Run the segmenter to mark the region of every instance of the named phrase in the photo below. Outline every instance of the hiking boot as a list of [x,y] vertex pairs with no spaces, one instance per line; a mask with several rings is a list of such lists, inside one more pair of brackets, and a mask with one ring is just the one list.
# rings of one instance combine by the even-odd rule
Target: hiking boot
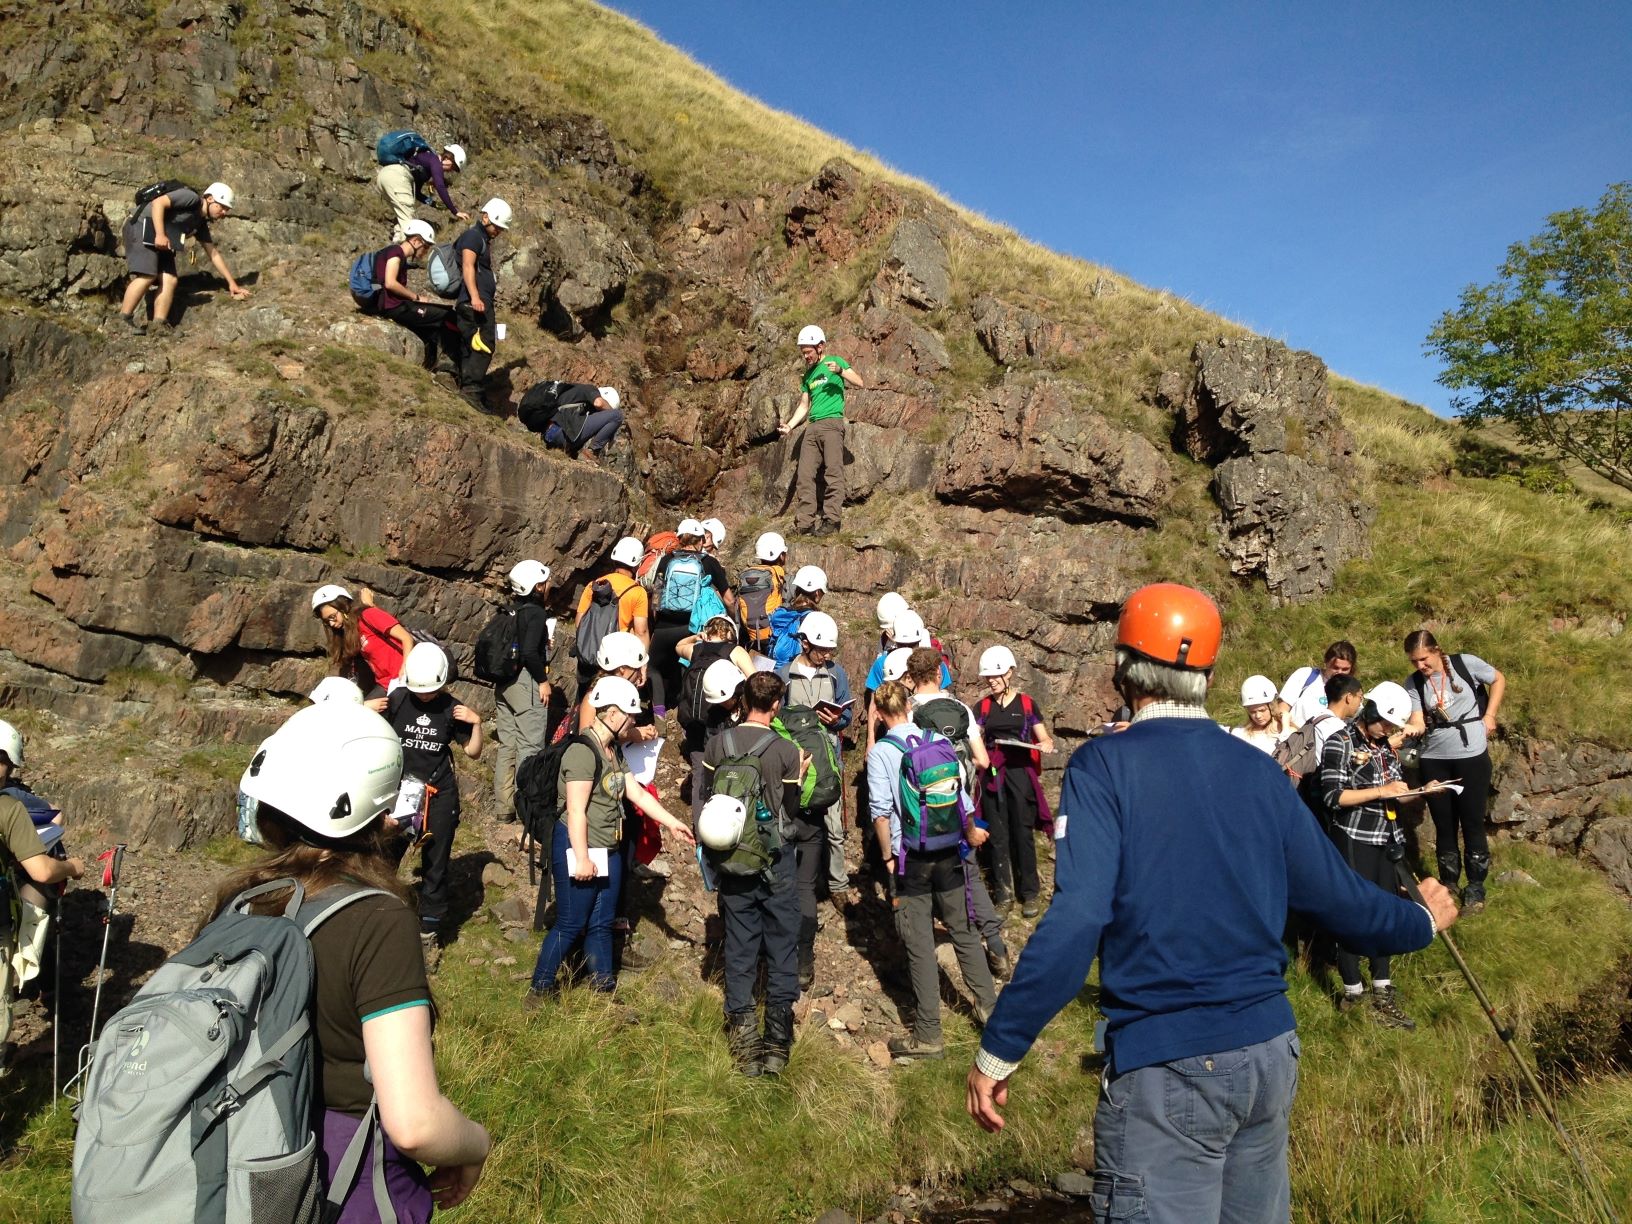
[[622,942],[621,952],[618,960],[620,971],[640,971],[651,967],[655,963],[655,958],[642,951],[632,936],[626,935]]
[[734,1065],[739,1072],[748,1077],[757,1077],[764,1073],[763,1056],[759,1031],[758,1019],[752,1008],[728,1014],[726,1028],[728,1047]]
[[943,1059],[945,1052],[944,1041],[924,1042],[912,1035],[890,1039],[887,1044],[888,1051],[893,1058],[899,1060],[922,1059]]
[[1336,1009],[1339,1014],[1347,1014],[1357,1009],[1363,1001],[1365,992],[1354,992],[1343,990],[1338,993],[1336,1000]]
[[1030,919],[1036,918],[1040,914],[1041,908],[1040,900],[1035,898],[1021,900],[1021,913],[1023,918]]
[[992,897],[994,912],[1000,920],[1004,920],[1011,914],[1014,904],[1013,896],[1005,894]]
[[440,942],[435,931],[421,930],[420,939],[425,969],[428,975],[433,975],[438,971],[442,953]]
[[544,990],[528,989],[522,1004],[524,1012],[530,1014],[539,1010],[544,1004],[557,996],[558,992],[554,987]]
[[994,951],[988,947],[987,954],[988,965],[994,981],[1000,982],[1007,981],[1012,973],[1012,958],[1008,950]]
[[798,981],[801,991],[808,991],[812,989],[815,980],[813,955],[808,958],[801,952],[798,968]]
[[774,1076],[779,1075],[787,1065],[793,1042],[794,1017],[790,1006],[775,1007],[767,1005],[765,1010],[764,1031],[762,1043],[762,1065],[764,1074]]
[[129,331],[139,336],[145,335],[147,331],[146,323],[137,318],[134,313],[128,314],[120,312],[119,317]]
[[1461,915],[1465,917],[1475,915],[1482,912],[1486,907],[1486,901],[1485,890],[1482,885],[1469,885],[1463,891],[1461,899]]
[[1372,989],[1373,1016],[1384,1026],[1409,1031],[1415,1030],[1416,1024],[1398,1005],[1394,988],[1391,986],[1380,989]]
[[842,889],[831,891],[828,898],[835,910],[842,914],[855,902],[856,896],[853,889],[847,887]]

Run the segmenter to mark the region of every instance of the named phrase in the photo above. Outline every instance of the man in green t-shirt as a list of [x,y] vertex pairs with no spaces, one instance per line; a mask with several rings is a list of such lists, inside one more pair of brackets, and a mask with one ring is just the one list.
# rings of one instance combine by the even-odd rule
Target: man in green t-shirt
[[[825,354],[825,334],[819,326],[807,325],[798,334],[798,347],[807,367],[801,381],[801,397],[792,418],[778,427],[784,437],[809,419],[800,449],[796,481],[795,526],[800,533],[819,535],[835,533],[840,527],[845,494],[843,463],[844,437],[844,399],[846,384],[861,389],[866,384],[844,358]],[[822,481],[823,493],[818,494],[818,478]]]

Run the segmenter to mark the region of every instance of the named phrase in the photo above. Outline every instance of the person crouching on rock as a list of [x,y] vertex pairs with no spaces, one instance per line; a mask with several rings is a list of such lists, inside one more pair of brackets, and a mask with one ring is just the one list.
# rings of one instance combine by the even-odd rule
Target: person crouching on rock
[[199,242],[234,299],[247,299],[251,293],[238,282],[212,239],[211,223],[224,219],[234,206],[234,191],[224,183],[214,182],[201,194],[178,184],[132,213],[124,227],[123,238],[130,277],[120,308],[120,318],[134,333],[145,334],[146,326],[135,314],[156,278],[161,286],[152,306],[152,322],[167,331],[175,327],[168,318],[178,283],[177,254],[190,236]]
[[422,945],[428,972],[435,972],[440,956],[438,932],[448,909],[448,883],[453,839],[459,823],[460,801],[452,754],[453,743],[461,743],[467,758],[478,758],[483,748],[482,722],[476,712],[456,700],[446,689],[450,665],[444,651],[434,643],[420,642],[409,651],[403,670],[403,684],[390,693],[384,714],[402,742],[403,781],[393,819],[422,845],[422,880],[419,904]]
[[380,287],[376,309],[380,316],[408,330],[421,340],[424,346],[423,363],[425,369],[434,371],[437,365],[440,345],[446,343],[457,353],[458,333],[453,324],[453,309],[415,292],[407,284],[407,269],[435,245],[435,231],[429,223],[415,218],[406,224],[406,237],[399,243],[384,248],[375,254],[375,278]]
[[389,612],[357,602],[345,587],[327,583],[314,593],[311,600],[313,613],[324,625],[329,659],[329,675],[350,678],[366,696],[368,707],[378,713],[384,710],[387,690],[400,674],[405,657],[415,644],[412,635]]
[[552,841],[552,873],[557,883],[557,918],[541,946],[526,1003],[530,1010],[555,992],[562,960],[582,941],[594,990],[611,992],[617,982],[612,950],[612,925],[624,869],[620,849],[624,821],[623,802],[626,796],[640,812],[667,828],[684,846],[696,845],[691,830],[667,811],[626,768],[617,751],[618,741],[631,729],[640,710],[639,695],[629,681],[611,677],[598,681],[587,698],[595,717],[562,756],[557,787],[562,818],[556,824]]
[[565,450],[569,456],[593,460],[604,454],[624,421],[620,396],[616,388],[580,383],[556,384],[555,408],[546,415],[520,415],[524,425],[541,433],[548,448]]

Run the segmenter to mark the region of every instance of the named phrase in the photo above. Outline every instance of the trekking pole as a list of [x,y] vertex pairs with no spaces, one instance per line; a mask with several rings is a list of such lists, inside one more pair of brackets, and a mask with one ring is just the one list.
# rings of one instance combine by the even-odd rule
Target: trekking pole
[[[1619,1224],[1619,1218],[1601,1184],[1589,1166],[1582,1152],[1560,1118],[1552,1100],[1516,1046],[1514,1030],[1503,1023],[1485,990],[1448,931],[1439,931],[1439,937],[1459,970],[1527,1087],[1554,1131],[1561,1145],[1577,1167],[1597,1215],[1607,1224]],[[1403,836],[1396,823],[1396,813],[1389,808],[1388,817],[1392,834],[1387,853],[1401,883],[1412,900],[1427,908],[1419,889],[1416,876],[1406,864]]]
[[62,963],[61,959],[62,925],[65,914],[66,884],[59,896],[55,921],[53,961],[52,1026],[52,1110],[55,1111],[59,1097],[60,1073],[60,1038]]
[[101,884],[109,890],[103,918],[104,931],[97,969],[97,978],[93,1001],[88,1042],[80,1048],[76,1073],[64,1088],[64,1095],[70,1095],[76,1085],[81,1085],[89,1071],[97,1035],[100,1001],[111,932],[111,925],[116,906],[117,891],[126,844],[119,843],[98,858],[105,864]]

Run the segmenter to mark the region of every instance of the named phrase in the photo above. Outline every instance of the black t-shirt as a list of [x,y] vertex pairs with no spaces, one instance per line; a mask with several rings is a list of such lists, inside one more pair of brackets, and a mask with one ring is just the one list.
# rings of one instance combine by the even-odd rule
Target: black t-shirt
[[[731,738],[735,747],[745,751],[758,749],[767,732],[773,739],[760,753],[762,789],[766,805],[784,836],[791,836],[792,824],[797,812],[800,783],[800,748],[770,728],[742,722],[723,729],[733,731]],[[707,793],[712,795],[714,771],[727,755],[725,734],[717,732],[708,739],[703,756]]]
[[373,1095],[373,1087],[364,1077],[363,1020],[408,1006],[430,1005],[431,999],[419,937],[419,923],[412,910],[395,897],[370,897],[353,903],[317,929],[311,940],[314,963],[315,1034],[321,1068],[324,1107],[361,1118]]
[[496,287],[496,281],[492,270],[490,254],[490,241],[479,221],[463,232],[453,244],[456,267],[460,269],[460,286],[457,302],[468,304],[471,300],[463,278],[463,252],[470,250],[476,253],[475,281],[478,290],[490,310],[493,304],[491,300]]
[[452,712],[456,703],[453,697],[445,691],[427,698],[420,697],[399,687],[389,698],[385,715],[403,744],[403,774],[440,786],[452,781],[452,744],[468,742],[472,729],[471,724],[455,719]]
[[[1024,709],[1025,698],[1017,693],[1012,701],[1006,705],[999,704],[995,699],[983,699],[974,706],[977,714],[983,705],[989,705],[989,710],[983,725],[983,739],[988,744],[999,738],[1033,742],[1035,737],[1029,732]],[[1037,718],[1041,719],[1041,710],[1036,710]]]

